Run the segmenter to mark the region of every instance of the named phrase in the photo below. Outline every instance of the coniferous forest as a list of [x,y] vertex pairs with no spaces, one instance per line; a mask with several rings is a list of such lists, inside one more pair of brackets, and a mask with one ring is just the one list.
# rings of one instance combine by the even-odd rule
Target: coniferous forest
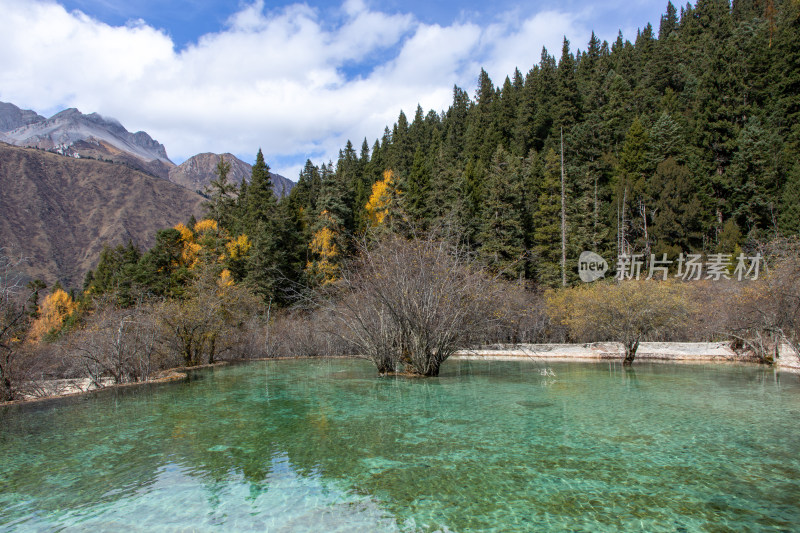
[[648,23],[631,41],[620,33],[613,43],[592,39],[577,45],[565,38],[558,54],[542,49],[540,62],[525,72],[517,69],[498,84],[481,69],[475,94],[454,86],[452,105],[441,113],[417,108],[412,117],[402,112],[380,139],[345,144],[336,162],[307,162],[289,196],[279,202],[272,194],[267,165],[259,152],[250,181],[238,189],[227,182],[224,167],[210,192],[209,213],[230,235],[246,235],[252,245],[246,260],[239,260],[231,272],[236,282],[248,278],[264,300],[287,301],[290,284],[319,285],[331,280],[353,249],[353,239],[377,225],[407,235],[432,229],[459,237],[491,270],[511,279],[523,278],[547,287],[561,283],[561,146],[562,132],[569,282],[577,281],[577,258],[582,250],[594,250],[610,260],[630,251],[674,257],[681,253],[735,253],[775,236],[796,234],[800,229],[800,9],[797,1],[704,0],[678,9],[670,2],[656,27]]

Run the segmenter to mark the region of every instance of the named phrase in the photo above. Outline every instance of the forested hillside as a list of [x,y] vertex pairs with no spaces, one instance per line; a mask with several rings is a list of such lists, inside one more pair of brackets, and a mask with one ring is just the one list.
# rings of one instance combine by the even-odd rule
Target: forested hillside
[[290,199],[305,230],[302,246],[311,241],[313,231],[328,228],[332,235],[354,234],[368,227],[367,204],[374,185],[388,168],[393,172],[391,209],[395,218],[406,218],[422,228],[446,225],[464,234],[472,248],[498,269],[548,284],[560,278],[560,133],[563,129],[567,208],[568,259],[574,267],[580,250],[595,250],[611,259],[620,251],[666,253],[718,251],[728,253],[756,239],[798,232],[800,223],[800,1],[704,0],[677,10],[670,2],[657,26],[645,25],[632,42],[620,34],[615,42],[565,43],[557,55],[543,49],[540,62],[526,72],[517,69],[497,86],[482,70],[474,97],[455,86],[452,105],[441,114],[418,108],[412,118],[401,112],[396,123],[371,145],[365,139],[359,150],[349,141],[335,164],[307,164]]
[[613,265],[619,253],[667,254],[673,260],[680,253],[741,253],[777,236],[796,234],[800,226],[800,3],[796,0],[775,2],[704,0],[678,10],[670,2],[656,28],[647,24],[631,43],[620,34],[613,44],[593,39],[578,51],[565,39],[558,58],[543,49],[540,62],[524,74],[518,69],[497,86],[483,70],[474,97],[455,86],[452,105],[442,114],[417,108],[411,120],[401,111],[396,123],[371,145],[365,138],[359,150],[349,141],[336,161],[316,165],[308,160],[291,195],[279,201],[274,197],[267,164],[259,152],[250,180],[239,187],[226,178],[231,169],[219,167],[207,211],[230,238],[248,238],[247,255],[225,266],[236,281],[244,280],[267,301],[288,302],[297,287],[315,287],[336,280],[359,235],[369,230],[410,236],[431,230],[464,243],[489,269],[509,279],[526,279],[543,287],[561,285],[561,136],[563,131],[568,282],[577,281],[577,261],[582,250],[597,251]]

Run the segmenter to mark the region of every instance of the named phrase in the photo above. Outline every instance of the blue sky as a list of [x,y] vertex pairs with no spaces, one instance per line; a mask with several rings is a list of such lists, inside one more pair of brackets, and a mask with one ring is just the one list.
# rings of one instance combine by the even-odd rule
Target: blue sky
[[0,99],[47,115],[69,106],[119,119],[130,131],[145,130],[162,143],[176,163],[202,151],[231,152],[250,162],[260,146],[274,170],[294,180],[307,157],[318,163],[333,159],[348,138],[359,146],[365,136],[371,144],[402,110],[412,115],[417,103],[440,112],[449,105],[454,83],[473,94],[480,67],[486,68],[496,85],[517,66],[524,74],[539,58],[542,46],[558,57],[563,36],[571,40],[572,49],[584,48],[593,29],[601,39],[614,40],[619,29],[630,40],[648,21],[657,26],[667,1],[609,0],[601,3],[583,0],[517,2],[512,0],[489,2],[328,0],[304,2],[187,0],[0,0],[0,46],[4,51],[0,71]]

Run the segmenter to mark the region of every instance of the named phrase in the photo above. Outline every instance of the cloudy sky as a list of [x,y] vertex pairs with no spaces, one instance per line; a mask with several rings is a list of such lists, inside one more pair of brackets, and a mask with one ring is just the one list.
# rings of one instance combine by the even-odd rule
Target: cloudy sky
[[518,66],[524,75],[539,59],[543,45],[558,58],[563,37],[570,39],[572,50],[584,49],[593,29],[601,39],[614,40],[619,29],[632,41],[638,28],[650,22],[656,27],[667,0],[564,0],[560,1],[392,0],[381,2],[366,0],[310,0],[301,3],[253,0],[0,0],[0,99],[47,116],[70,106],[118,119],[130,131],[144,130],[164,145],[176,164],[199,152],[232,152],[250,163],[260,146],[273,170],[295,180],[306,158],[319,164],[335,157],[348,138],[359,148],[365,136],[371,145],[396,119],[401,109],[412,116],[418,102],[426,110],[444,111],[450,103],[454,83],[473,95],[481,66],[498,86]]

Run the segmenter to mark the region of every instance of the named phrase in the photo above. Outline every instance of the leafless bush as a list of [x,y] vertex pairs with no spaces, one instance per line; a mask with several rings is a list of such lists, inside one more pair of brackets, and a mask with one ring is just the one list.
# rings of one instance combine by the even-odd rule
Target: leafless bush
[[155,314],[162,328],[161,340],[169,355],[178,358],[187,366],[193,366],[215,362],[218,358],[237,357],[247,335],[241,335],[251,316],[258,314],[259,307],[257,298],[244,287],[224,283],[210,268],[200,272],[190,288],[186,298],[162,301],[155,309]]
[[24,346],[25,337],[30,325],[30,317],[25,307],[25,301],[31,296],[31,291],[26,291],[23,282],[22,276],[18,268],[22,261],[9,258],[6,254],[4,249],[0,247],[0,401],[12,400],[17,397],[17,385],[25,380],[27,371],[26,359],[28,354]]
[[336,328],[341,327],[327,309],[319,309],[313,312],[306,310],[290,309],[276,314],[269,323],[263,325],[263,349],[261,357],[308,357],[349,355],[355,353],[354,347],[336,333]]
[[786,344],[799,353],[800,343],[800,241],[793,239],[777,239],[761,247],[759,251],[763,256],[767,267],[758,279],[750,282],[737,292],[728,307],[730,311],[727,332],[746,349],[765,362],[774,362],[781,344]]
[[143,304],[130,308],[120,309],[106,302],[97,304],[94,311],[82,329],[70,336],[65,345],[85,373],[97,387],[103,386],[103,377],[110,377],[114,383],[132,382],[147,380],[156,371],[161,369],[163,365],[162,357],[158,350],[159,329],[154,316],[152,306]]
[[338,284],[338,301],[331,308],[341,328],[342,336],[358,348],[358,355],[372,361],[381,373],[398,371],[401,365],[405,371],[423,376],[437,376],[442,363],[455,351],[469,345],[472,340],[483,337],[486,330],[486,309],[495,296],[495,285],[468,255],[447,242],[430,238],[407,240],[397,236],[386,236],[375,242],[360,244],[358,258],[345,270]]
[[505,283],[496,285],[496,295],[484,310],[486,317],[487,330],[480,343],[508,344],[548,342],[551,328],[551,322],[546,312],[544,296],[541,292],[529,289],[517,283]]

